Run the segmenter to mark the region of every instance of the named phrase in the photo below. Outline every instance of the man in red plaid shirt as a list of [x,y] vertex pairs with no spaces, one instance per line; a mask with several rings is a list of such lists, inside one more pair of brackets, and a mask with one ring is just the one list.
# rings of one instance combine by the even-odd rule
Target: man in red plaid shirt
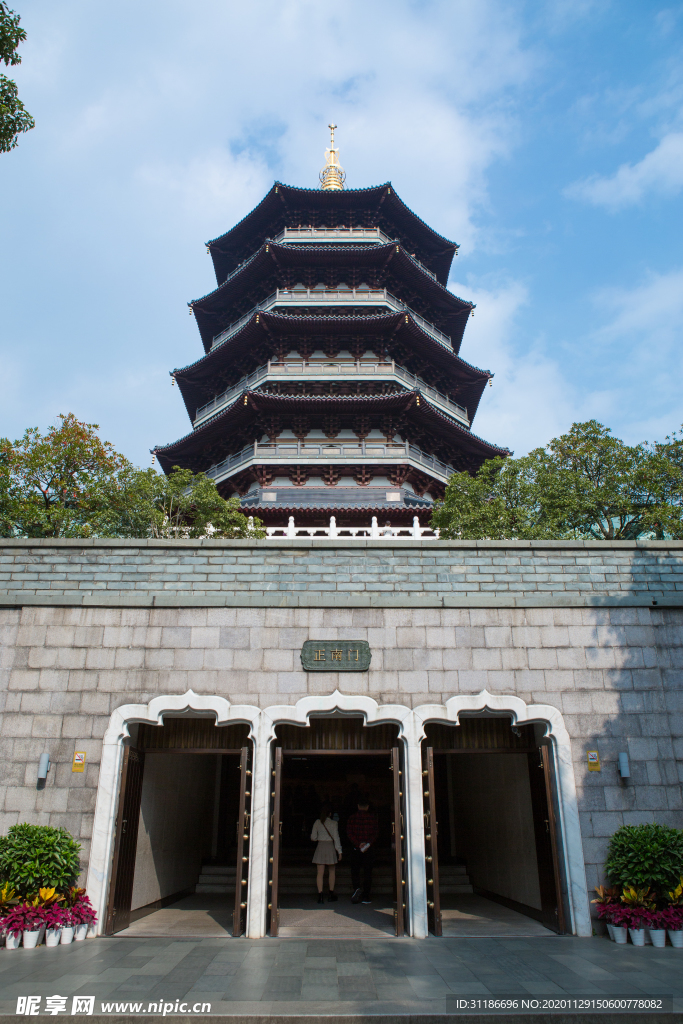
[[346,828],[347,836],[352,845],[352,849],[350,859],[353,891],[352,903],[371,904],[370,895],[375,849],[374,845],[379,835],[379,828],[377,816],[369,810],[369,803],[367,799],[361,797],[358,802],[358,811],[349,817]]

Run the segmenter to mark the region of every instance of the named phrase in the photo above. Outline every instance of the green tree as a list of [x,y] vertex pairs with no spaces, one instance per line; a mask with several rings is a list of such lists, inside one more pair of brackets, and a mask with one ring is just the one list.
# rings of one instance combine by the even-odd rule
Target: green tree
[[623,826],[611,836],[605,869],[611,881],[621,886],[649,886],[655,889],[660,896],[675,888],[683,872],[683,830],[652,822],[635,826]]
[[[31,129],[35,126],[34,120],[28,112],[19,98],[16,83],[0,73],[0,152],[8,152],[18,144],[18,135]],[[7,66],[13,66],[22,62],[18,52],[18,46],[26,37],[25,30],[20,27],[20,16],[8,8],[4,0],[0,0],[0,60]]]
[[437,503],[431,522],[444,538],[535,539],[588,538],[615,540],[642,537],[683,537],[683,439],[675,434],[664,442],[631,446],[612,436],[609,429],[593,420],[573,425],[569,432],[522,458],[487,460],[476,474],[456,473],[449,481],[443,502]]
[[193,474],[191,470],[177,467],[167,476],[160,475],[152,469],[137,469],[129,464],[106,482],[102,506],[107,509],[108,521],[100,524],[100,536],[172,538],[263,538],[265,534],[260,519],[249,519],[242,513],[238,498],[226,500],[221,497],[214,482],[203,473]]
[[127,465],[127,460],[116,452],[111,442],[101,442],[96,432],[99,426],[78,421],[73,414],[60,415],[60,425],[51,427],[44,436],[35,428],[29,428],[20,440],[0,439],[0,465],[3,471],[0,518],[5,534],[32,537],[87,537],[98,534],[99,520],[106,511],[103,507],[102,496],[108,480]]
[[4,536],[47,537],[74,537],[171,538],[176,537],[257,538],[265,536],[260,519],[250,520],[241,512],[238,499],[223,500],[211,478],[176,467],[167,478],[150,469],[138,469],[117,452],[111,443],[101,441],[97,434],[98,425],[79,422],[72,414],[60,416],[61,423],[42,436],[36,427],[29,429],[19,441],[0,440],[0,530]]
[[66,829],[22,823],[10,827],[7,836],[0,837],[0,877],[7,882],[22,896],[30,895],[43,887],[54,887],[61,891],[73,885],[80,871],[79,856],[81,847]]

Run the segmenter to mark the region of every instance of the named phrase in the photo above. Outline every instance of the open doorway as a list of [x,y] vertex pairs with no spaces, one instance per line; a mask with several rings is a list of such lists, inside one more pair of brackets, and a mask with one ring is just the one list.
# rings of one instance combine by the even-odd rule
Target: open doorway
[[564,932],[565,904],[551,746],[544,739],[545,727],[538,725],[513,726],[509,716],[481,715],[461,716],[458,727],[435,722],[426,726],[423,747],[423,767],[429,919],[432,933],[454,936],[528,935]]
[[246,911],[250,814],[250,749],[247,725],[216,726],[213,718],[198,715],[168,716],[161,727],[144,724],[130,727],[131,741],[124,754],[106,932],[137,936],[183,936],[216,937],[242,933]]
[[[365,726],[362,718],[339,715],[310,719],[309,727],[281,726],[276,729],[273,769],[269,934],[290,937],[374,937],[404,933],[402,770],[395,725]],[[331,818],[336,824],[343,853],[335,868],[334,902],[329,900],[329,875],[326,867],[322,902],[318,902],[317,867],[312,861],[316,845],[311,839],[312,829],[324,803],[329,805]],[[352,819],[365,802],[376,825],[376,836],[364,865],[370,860],[369,892],[354,894],[352,860],[358,856],[354,852]]]

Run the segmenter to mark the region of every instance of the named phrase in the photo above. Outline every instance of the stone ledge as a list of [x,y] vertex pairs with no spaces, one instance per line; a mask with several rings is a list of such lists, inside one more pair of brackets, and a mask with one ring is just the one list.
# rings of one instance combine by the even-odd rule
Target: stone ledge
[[561,549],[574,550],[662,550],[683,551],[683,541],[665,541],[644,540],[640,541],[560,540],[535,541],[521,540],[450,540],[402,538],[379,539],[359,538],[343,538],[331,539],[326,537],[273,538],[261,540],[212,540],[102,539],[2,538],[0,548],[80,548],[89,550],[119,548],[180,549],[262,549],[266,550],[287,549],[393,549],[416,548],[422,550],[504,549],[543,550]]
[[249,592],[196,594],[185,592],[107,592],[34,595],[0,591],[0,608],[44,607],[175,608],[221,607],[344,608],[498,608],[639,607],[675,608],[683,607],[683,594],[659,592],[626,595],[602,594],[571,595],[546,593],[526,595],[498,594],[450,594],[446,595],[366,593],[352,594],[334,592],[317,594],[272,592],[256,593]]

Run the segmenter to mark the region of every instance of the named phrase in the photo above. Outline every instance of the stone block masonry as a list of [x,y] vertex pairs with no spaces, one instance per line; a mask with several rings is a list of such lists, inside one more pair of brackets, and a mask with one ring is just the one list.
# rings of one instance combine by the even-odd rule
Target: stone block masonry
[[[609,835],[621,824],[656,820],[683,828],[683,544],[368,542],[296,541],[258,543],[2,541],[0,616],[0,833],[21,820],[64,826],[80,839],[87,861],[97,790],[102,739],[113,711],[125,704],[145,704],[158,695],[207,694],[263,708],[339,691],[412,708],[483,690],[557,708],[569,732],[589,887],[598,882]],[[304,640],[368,640],[373,658],[368,673],[304,673],[299,658]],[[54,765],[43,790],[36,788],[38,758],[46,750]],[[616,768],[621,750],[628,752],[632,778],[624,783]],[[586,750],[599,749],[602,771],[587,772]],[[86,750],[86,772],[71,773],[74,750]]]
[[683,606],[683,542],[467,542],[348,539],[312,539],[274,539],[255,543],[247,541],[46,541],[5,540],[0,545],[0,603],[136,605],[190,605],[393,606],[511,606],[529,604],[662,604]]

